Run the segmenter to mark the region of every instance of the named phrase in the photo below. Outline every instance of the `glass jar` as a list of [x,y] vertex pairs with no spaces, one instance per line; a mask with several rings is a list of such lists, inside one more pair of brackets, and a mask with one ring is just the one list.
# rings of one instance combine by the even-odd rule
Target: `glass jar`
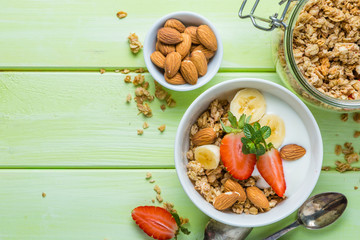
[[[301,72],[296,63],[293,52],[293,31],[300,13],[308,0],[283,0],[279,3],[282,5],[283,11],[281,15],[276,13],[268,19],[259,17],[254,15],[256,9],[260,0],[256,0],[249,15],[244,15],[243,13],[247,0],[244,0],[241,6],[239,13],[239,18],[250,18],[254,26],[262,30],[269,31],[276,30],[272,36],[272,49],[276,70],[286,87],[296,94],[302,100],[314,106],[329,110],[338,111],[345,111],[347,112],[360,110],[360,100],[345,100],[329,96],[321,92],[308,82]],[[259,22],[264,22],[268,25],[260,25]]]

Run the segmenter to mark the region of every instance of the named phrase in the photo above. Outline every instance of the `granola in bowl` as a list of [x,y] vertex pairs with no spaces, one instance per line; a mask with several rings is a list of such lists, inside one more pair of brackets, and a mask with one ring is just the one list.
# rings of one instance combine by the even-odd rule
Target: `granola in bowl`
[[[228,119],[228,113],[230,106],[229,101],[216,99],[217,100],[212,101],[208,109],[201,114],[195,123],[191,126],[189,139],[190,143],[189,151],[185,154],[188,160],[187,169],[187,174],[194,184],[195,189],[204,197],[207,202],[214,204],[216,198],[221,194],[226,192],[225,184],[229,179],[240,184],[242,188],[246,190],[249,187],[254,187],[259,178],[258,176],[252,176],[244,180],[236,180],[226,169],[226,168],[221,161],[215,169],[205,169],[201,163],[195,160],[195,154],[194,152],[197,146],[193,141],[196,134],[205,129],[212,128],[216,134],[216,138],[212,140],[215,146],[220,146],[222,139],[226,133],[221,127],[220,118],[225,125],[230,127],[231,125]],[[269,208],[264,208],[258,207],[247,198],[243,202],[238,201],[231,206],[230,210],[235,213],[240,214],[242,213],[255,215],[259,213],[267,211],[274,207],[285,198],[277,196],[270,186],[261,190],[269,202]]]

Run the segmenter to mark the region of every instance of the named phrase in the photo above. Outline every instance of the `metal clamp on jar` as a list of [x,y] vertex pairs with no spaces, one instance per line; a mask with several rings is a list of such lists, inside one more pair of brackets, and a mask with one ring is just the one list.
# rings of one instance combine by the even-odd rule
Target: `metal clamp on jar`
[[[309,81],[309,77],[304,76],[304,70],[299,67],[294,56],[293,45],[294,31],[300,14],[304,7],[310,0],[281,0],[279,4],[283,9],[281,14],[276,13],[268,18],[259,17],[255,15],[255,12],[260,0],[255,0],[255,2],[251,9],[249,14],[245,14],[244,10],[248,0],[244,0],[239,11],[239,17],[243,19],[248,17],[256,28],[266,31],[270,31],[275,30],[272,39],[272,49],[277,73],[279,74],[284,84],[299,97],[314,106],[329,110],[342,111],[355,111],[360,110],[360,90],[356,90],[357,92],[355,97],[350,96],[335,97],[324,91],[318,86],[316,86]],[[354,83],[358,86],[360,83],[359,77],[357,84],[354,79],[345,81]],[[329,86],[328,82],[323,82]],[[359,70],[360,68],[360,60],[359,62]]]

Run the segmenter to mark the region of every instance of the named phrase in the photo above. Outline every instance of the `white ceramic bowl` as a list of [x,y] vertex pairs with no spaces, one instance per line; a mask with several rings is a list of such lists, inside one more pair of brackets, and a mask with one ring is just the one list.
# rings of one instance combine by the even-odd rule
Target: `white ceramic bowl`
[[[175,166],[181,184],[187,195],[199,209],[210,217],[216,220],[232,226],[254,227],[266,225],[276,222],[286,217],[298,209],[305,200],[309,197],[317,182],[321,169],[323,157],[323,148],[321,135],[317,124],[312,114],[303,102],[287,89],[279,85],[266,80],[256,79],[236,79],[223,82],[212,87],[200,95],[190,106],[185,113],[179,125],[175,142]],[[284,172],[287,188],[285,194],[288,198],[269,211],[256,215],[236,214],[229,211],[227,212],[218,211],[209,203],[194,189],[194,185],[188,177],[186,166],[188,162],[186,154],[189,148],[189,134],[191,126],[197,119],[208,107],[211,102],[216,99],[226,99],[230,101],[238,90],[242,88],[256,88],[262,92],[267,102],[267,113],[273,113],[281,116],[284,121],[286,130],[286,134],[283,145],[294,143],[303,146],[307,151],[304,157],[295,161],[283,161]]]
[[[212,23],[204,17],[196,13],[190,12],[174,12],[163,17],[156,22],[151,28],[148,32],[145,39],[144,48],[144,57],[147,69],[155,80],[163,86],[169,89],[179,91],[187,91],[192,90],[198,88],[202,86],[211,80],[218,71],[222,60],[223,52],[223,48],[221,39],[219,34]],[[211,58],[208,64],[208,70],[206,74],[198,79],[198,82],[194,85],[187,84],[179,85],[175,85],[167,83],[164,78],[162,70],[152,63],[150,59],[150,55],[155,51],[155,46],[157,39],[157,33],[159,29],[163,27],[166,21],[171,18],[179,19],[185,26],[191,26],[189,25],[198,26],[204,24],[208,25],[212,30],[217,38],[217,42],[218,48],[213,58]]]

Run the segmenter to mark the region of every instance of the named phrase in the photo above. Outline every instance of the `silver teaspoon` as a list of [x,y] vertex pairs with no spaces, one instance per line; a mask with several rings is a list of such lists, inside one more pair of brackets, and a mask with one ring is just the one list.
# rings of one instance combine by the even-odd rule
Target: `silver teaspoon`
[[268,237],[263,240],[273,240],[277,239],[288,232],[300,225],[302,225],[308,229],[319,229],[327,226],[334,222],[341,216],[345,209],[347,205],[347,199],[343,194],[334,192],[328,192],[324,193],[318,194],[310,198],[299,208],[298,213],[297,220],[293,223],[279,231]]
[[228,225],[224,224],[213,219],[210,219],[205,228],[204,240],[242,240],[246,238],[249,234],[253,228],[249,227],[235,227]]

